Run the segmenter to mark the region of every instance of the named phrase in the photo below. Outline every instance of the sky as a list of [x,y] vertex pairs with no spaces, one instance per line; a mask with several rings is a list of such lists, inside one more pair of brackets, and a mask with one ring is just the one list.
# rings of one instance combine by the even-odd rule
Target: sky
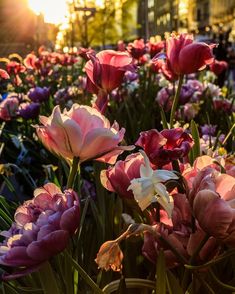
[[28,0],[29,7],[37,14],[43,13],[45,21],[46,22],[57,24],[63,23],[65,22],[66,8],[66,0]]

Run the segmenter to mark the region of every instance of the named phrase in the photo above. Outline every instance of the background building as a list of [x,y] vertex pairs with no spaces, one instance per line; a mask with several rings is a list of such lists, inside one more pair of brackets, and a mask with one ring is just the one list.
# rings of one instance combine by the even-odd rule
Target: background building
[[164,33],[173,31],[182,32],[188,31],[197,34],[205,38],[216,38],[220,35],[223,34],[232,40],[235,40],[235,0],[139,0],[138,18],[139,30],[138,29],[139,36],[152,36],[157,34],[163,36]]

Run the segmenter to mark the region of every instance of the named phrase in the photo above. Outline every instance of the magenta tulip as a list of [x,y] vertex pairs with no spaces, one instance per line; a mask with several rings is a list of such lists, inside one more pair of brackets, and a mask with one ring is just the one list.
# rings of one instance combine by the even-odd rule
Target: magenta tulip
[[116,162],[115,166],[109,168],[101,172],[101,181],[103,186],[108,190],[112,192],[116,192],[119,196],[123,198],[134,199],[133,191],[127,189],[129,188],[132,179],[140,177],[140,167],[144,162],[143,156],[139,153],[135,153],[130,155],[123,161],[121,160]]

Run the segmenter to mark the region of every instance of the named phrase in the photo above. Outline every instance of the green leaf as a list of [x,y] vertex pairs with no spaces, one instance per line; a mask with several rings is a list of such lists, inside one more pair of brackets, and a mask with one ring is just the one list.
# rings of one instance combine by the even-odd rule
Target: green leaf
[[165,258],[163,250],[160,250],[157,260],[157,264],[156,279],[156,293],[166,294],[166,271]]
[[162,107],[160,105],[160,112],[162,124],[164,129],[168,129],[168,126],[166,118],[165,113]]
[[191,122],[191,131],[194,142],[194,146],[192,148],[192,162],[193,160],[192,164],[194,162],[196,158],[200,156],[201,152],[200,151],[200,139],[198,129],[196,124],[193,119]]
[[76,269],[78,273],[87,284],[88,285],[92,288],[94,292],[93,292],[94,294],[96,293],[100,294],[104,292],[98,287],[98,286],[85,271],[72,257],[66,250],[65,253],[65,257],[68,258],[71,263],[72,266]]
[[169,293],[176,294],[184,294],[183,291],[183,290],[180,285],[179,280],[173,275],[171,271],[167,271],[167,279],[168,289]]

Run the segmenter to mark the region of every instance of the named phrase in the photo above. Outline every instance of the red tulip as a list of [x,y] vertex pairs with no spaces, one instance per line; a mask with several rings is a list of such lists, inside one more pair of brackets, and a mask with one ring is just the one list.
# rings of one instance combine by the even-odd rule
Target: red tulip
[[[192,35],[184,34],[180,34],[179,36],[173,35],[166,41],[166,55],[165,72],[171,72],[172,74],[170,75],[171,79],[177,79],[177,77],[181,75],[194,73],[205,68],[207,64],[208,65],[212,63],[214,59],[212,53],[212,47],[204,43],[198,42],[193,43],[193,39]],[[156,56],[153,61],[159,58],[161,56]]]
[[214,74],[218,76],[219,75],[223,72],[228,68],[228,63],[226,61],[222,61],[214,60],[215,61],[211,64],[210,65],[210,69]]
[[150,41],[147,43],[147,47],[151,57],[152,58],[157,54],[163,50],[165,46],[165,41],[154,42]]
[[138,59],[142,57],[146,52],[146,46],[143,39],[139,39],[141,40],[134,40],[134,42],[133,43],[129,43],[127,47],[127,50],[133,58]]
[[187,155],[193,145],[193,141],[191,136],[185,132],[182,128],[174,128],[176,129],[164,130],[159,133],[158,131],[153,129],[145,132],[141,132],[139,138],[135,144],[143,148],[150,160],[152,164],[162,167],[162,166],[171,162],[174,160],[181,159]]

